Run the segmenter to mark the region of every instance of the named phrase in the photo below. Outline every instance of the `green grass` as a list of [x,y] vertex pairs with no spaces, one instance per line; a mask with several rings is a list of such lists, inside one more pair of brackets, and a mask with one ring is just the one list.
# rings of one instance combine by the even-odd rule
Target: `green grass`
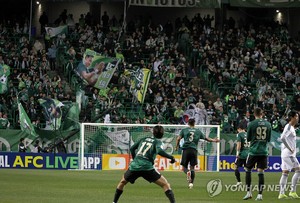
[[[75,171],[53,170],[38,170],[0,169],[0,202],[7,203],[78,203],[92,203],[96,202],[103,203],[108,203],[112,202],[116,186],[124,171]],[[197,173],[193,189],[188,189],[185,175],[181,172],[163,172],[162,173],[168,180],[174,192],[177,203],[216,202],[228,203],[235,202],[241,202],[245,192],[243,191],[225,191],[225,184],[235,184],[234,172],[212,173],[205,173],[201,172]],[[150,184],[142,179],[138,179],[134,185],[129,184],[125,186],[124,192],[120,199],[119,203],[136,203],[140,202],[147,203],[164,203],[169,202],[161,188],[154,184]],[[209,181],[214,179],[220,179],[223,185],[223,189],[221,193],[214,197],[210,197],[207,192],[206,186]],[[281,174],[279,173],[265,173],[265,182],[267,185],[272,184],[278,184]],[[278,191],[264,191],[263,196],[265,202],[278,202]],[[257,184],[257,174],[253,172],[252,177],[253,184]],[[254,198],[247,202],[253,202],[258,192],[253,192]],[[242,180],[244,180],[244,173],[241,172]],[[298,202],[292,199],[287,202]]]

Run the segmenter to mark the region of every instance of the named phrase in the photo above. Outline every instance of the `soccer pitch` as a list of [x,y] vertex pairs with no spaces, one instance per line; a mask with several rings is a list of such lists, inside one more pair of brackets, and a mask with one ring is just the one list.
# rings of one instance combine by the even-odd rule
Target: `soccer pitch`
[[[93,203],[97,202],[102,203],[110,203],[112,202],[116,187],[124,171],[76,171],[54,170],[36,170],[0,169],[0,202],[5,203],[16,203],[20,202],[25,203]],[[238,190],[231,185],[236,183],[233,172],[197,172],[193,189],[188,189],[187,185],[186,177],[183,172],[170,172],[160,171],[167,178],[173,189],[177,203],[216,202],[228,203],[231,202],[241,202],[243,197],[247,193],[242,189]],[[138,179],[135,185],[127,184],[119,201],[121,203],[165,203],[169,201],[161,188],[154,184],[150,184],[143,179]],[[268,187],[268,191],[264,191],[262,199],[266,202],[278,202],[278,184],[281,173],[265,173],[265,182]],[[218,195],[211,197],[207,191],[207,184],[217,179],[221,180],[222,185],[218,187]],[[252,183],[257,185],[257,172],[252,172]],[[253,191],[253,199],[247,201],[254,201],[258,191]],[[241,177],[244,184],[245,175],[242,171]],[[284,201],[294,202],[298,200],[289,199]],[[289,183],[291,178],[290,174]]]

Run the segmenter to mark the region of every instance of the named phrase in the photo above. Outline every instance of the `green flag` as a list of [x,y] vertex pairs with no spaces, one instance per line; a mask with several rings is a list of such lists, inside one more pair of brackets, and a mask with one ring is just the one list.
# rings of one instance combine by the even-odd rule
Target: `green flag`
[[80,128],[79,121],[79,107],[78,103],[74,103],[76,102],[68,104],[64,103],[64,106],[68,106],[65,108],[67,112],[63,115],[67,115],[66,116],[63,120],[62,125],[62,130],[68,131],[71,130],[79,129]]
[[21,103],[18,101],[19,118],[20,122],[20,126],[22,131],[25,131],[25,133],[32,136],[33,137],[32,141],[33,140],[37,137],[38,137],[38,136],[35,131],[33,124],[32,125],[31,121],[23,107]]
[[0,65],[0,94],[6,93],[8,88],[7,85],[8,77],[10,74],[10,67],[4,64],[5,65]]
[[46,129],[49,130],[55,130],[59,129],[61,125],[62,113],[61,107],[64,106],[61,102],[55,99],[46,98],[44,99],[38,99],[38,100],[40,104],[43,108],[43,112],[46,119]]

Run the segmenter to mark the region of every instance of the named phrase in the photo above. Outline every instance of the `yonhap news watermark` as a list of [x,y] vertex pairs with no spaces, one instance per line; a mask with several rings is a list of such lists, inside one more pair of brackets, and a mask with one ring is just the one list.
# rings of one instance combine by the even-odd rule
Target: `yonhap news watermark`
[[[232,184],[223,184],[222,180],[220,179],[213,179],[208,182],[206,187],[208,195],[211,197],[214,197],[219,195],[223,192],[246,192],[247,190],[247,186],[244,184],[240,185]],[[263,191],[272,192],[279,192],[280,190],[280,185],[278,184],[265,184],[267,185],[262,185]],[[257,185],[252,185],[251,187],[251,191],[259,191],[259,186]],[[290,191],[291,187],[291,183],[288,183],[285,187],[285,191]],[[300,184],[298,184],[296,185],[300,185]]]

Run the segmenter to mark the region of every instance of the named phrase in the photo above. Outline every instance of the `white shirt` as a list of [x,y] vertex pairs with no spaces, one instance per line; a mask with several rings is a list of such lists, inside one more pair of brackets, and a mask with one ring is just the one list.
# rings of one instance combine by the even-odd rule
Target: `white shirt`
[[111,123],[110,119],[110,115],[108,114],[106,114],[104,118],[104,123]]
[[[281,138],[282,142],[286,142],[284,143],[281,144],[281,157],[296,157],[296,134],[294,126],[293,126],[288,123],[288,124],[285,125],[283,132],[282,131]],[[293,153],[285,146],[286,143],[294,152]]]
[[158,72],[159,71],[159,67],[163,61],[164,60],[158,61],[160,60],[155,60],[154,64],[153,65],[153,70],[154,72]]

